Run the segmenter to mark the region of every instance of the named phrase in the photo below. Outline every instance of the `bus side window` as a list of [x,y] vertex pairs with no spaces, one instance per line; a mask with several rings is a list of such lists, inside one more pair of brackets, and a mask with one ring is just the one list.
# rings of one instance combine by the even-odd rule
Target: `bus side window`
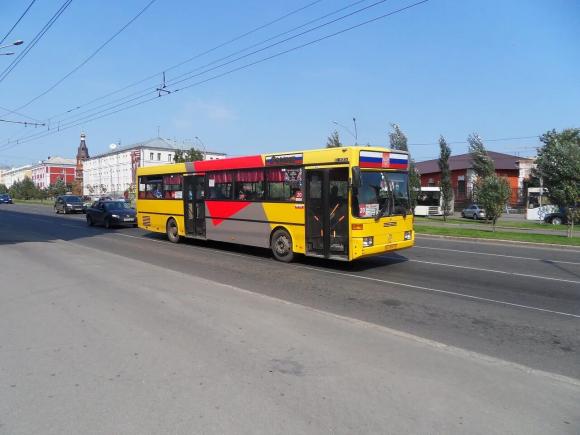
[[233,173],[226,171],[222,171],[209,174],[208,177],[209,199],[223,200],[227,200],[232,199],[233,189]]

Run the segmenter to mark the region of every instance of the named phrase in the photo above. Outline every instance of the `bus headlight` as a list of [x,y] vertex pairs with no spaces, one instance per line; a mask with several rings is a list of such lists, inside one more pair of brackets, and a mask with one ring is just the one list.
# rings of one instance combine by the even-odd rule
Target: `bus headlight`
[[363,237],[363,247],[369,247],[373,246],[374,242],[374,237],[372,236],[368,237]]
[[404,240],[411,240],[412,238],[412,231],[405,231],[404,234]]

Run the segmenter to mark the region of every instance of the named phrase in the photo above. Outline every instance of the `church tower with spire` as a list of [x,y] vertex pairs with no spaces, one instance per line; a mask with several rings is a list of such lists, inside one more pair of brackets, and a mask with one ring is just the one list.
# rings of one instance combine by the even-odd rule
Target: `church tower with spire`
[[76,169],[75,184],[80,187],[82,193],[83,181],[83,167],[84,161],[89,158],[89,154],[88,149],[86,143],[86,137],[85,133],[81,133],[80,138],[80,143],[78,147],[76,159]]

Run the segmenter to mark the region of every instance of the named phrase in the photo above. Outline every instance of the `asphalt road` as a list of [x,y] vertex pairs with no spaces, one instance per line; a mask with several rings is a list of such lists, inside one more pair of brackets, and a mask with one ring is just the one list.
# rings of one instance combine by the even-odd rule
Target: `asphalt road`
[[[433,373],[458,383],[455,399],[444,394],[444,388],[423,377],[425,397],[445,395],[448,407],[463,407],[472,399],[458,386],[470,378],[482,402],[471,405],[509,407],[504,401],[523,400],[509,396],[515,391],[528,398],[563,408],[558,423],[532,407],[524,412],[526,421],[540,426],[526,427],[511,415],[499,415],[487,432],[540,433],[577,433],[579,427],[578,390],[556,387],[547,381],[552,374],[580,380],[580,250],[471,242],[421,237],[414,249],[348,264],[305,259],[289,265],[273,261],[268,251],[232,245],[189,241],[173,246],[161,236],[128,227],[110,231],[86,226],[83,215],[57,216],[46,206],[13,205],[0,208],[0,257],[11,286],[2,290],[0,341],[0,378],[17,373],[18,382],[1,386],[0,403],[8,387],[16,389],[28,376],[35,377],[34,357],[50,353],[54,365],[47,377],[64,376],[53,353],[67,352],[71,379],[97,368],[74,366],[82,342],[92,343],[103,362],[111,357],[111,377],[95,378],[90,382],[113,382],[130,374],[115,369],[138,362],[139,352],[128,353],[121,362],[115,352],[145,346],[161,339],[173,344],[172,350],[188,353],[193,339],[206,349],[216,341],[217,328],[206,330],[225,315],[225,307],[240,306],[227,314],[234,323],[251,309],[255,325],[243,324],[252,334],[238,333],[234,324],[226,324],[220,334],[258,347],[236,348],[236,359],[243,368],[247,355],[285,345],[274,338],[284,323],[284,333],[311,335],[310,351],[318,346],[329,352],[328,357],[308,364],[331,365],[334,360],[368,354],[365,377],[377,371],[380,359],[413,356],[397,363],[428,375],[429,368],[420,366],[440,357],[395,341],[391,353],[371,325],[430,343],[491,357],[491,367],[481,370],[481,360],[448,361],[433,365]],[[291,426],[295,431],[334,431],[343,433],[421,431],[416,416],[400,409],[399,420],[386,431],[377,426],[359,427],[334,426],[338,421],[351,422],[347,414],[325,414],[329,424],[309,426],[316,416],[295,405],[291,408],[305,426]],[[271,357],[269,373],[298,376],[308,368],[295,353],[304,349],[297,345],[285,350],[295,356]],[[522,375],[522,371],[493,373],[500,361],[524,366],[549,374],[523,382],[496,398],[485,387],[493,384],[496,393]],[[239,367],[225,367],[227,349],[211,349],[217,362],[214,375],[228,378],[227,369],[232,369],[232,394],[245,395],[238,382],[245,372]],[[186,371],[174,361],[185,361],[161,354],[158,361],[144,363],[148,370],[161,370],[165,381],[172,385],[171,374]],[[441,427],[436,413],[422,421],[424,432],[440,433],[459,432],[463,421],[454,418]],[[27,426],[12,426],[22,409],[0,407],[0,429],[18,427],[23,434]],[[14,325],[27,319],[26,327],[42,329],[47,307],[55,312],[46,321],[46,343],[38,342],[39,329],[19,331]],[[389,412],[365,405],[369,424],[396,417]],[[151,386],[160,402],[192,393]],[[205,403],[201,415],[213,423],[200,432],[235,432],[235,426],[215,426]],[[144,428],[128,418],[125,426],[113,426],[121,432],[138,432]],[[57,319],[87,321],[90,330],[82,335],[74,325]],[[135,329],[136,322],[144,317],[161,331]],[[95,311],[74,315],[75,304],[81,309],[95,303]],[[18,398],[24,408],[34,391],[24,391]],[[328,394],[345,394],[328,386],[342,381],[327,378]],[[399,388],[418,389],[414,376]],[[364,378],[369,396],[375,395],[372,379]],[[37,306],[22,305],[37,295],[42,302]],[[135,378],[120,399],[129,401]],[[270,421],[272,432],[284,432],[284,426]],[[305,399],[310,406],[318,400],[334,400],[328,396]],[[363,321],[361,331],[343,320]],[[212,396],[218,403],[226,392],[217,389]],[[250,403],[250,414],[268,403]],[[173,432],[188,432],[182,427],[172,420]],[[166,303],[176,319],[159,310]],[[73,390],[59,391],[51,396],[78,394]],[[269,387],[248,377],[247,385]],[[168,416],[184,417],[178,410],[168,410]],[[217,382],[208,375],[200,386]],[[56,426],[45,433],[59,433],[63,426]],[[338,348],[349,349],[348,355],[336,354]],[[97,429],[102,416],[92,414]],[[471,422],[485,434],[480,420]],[[219,405],[212,406],[212,414],[220,414]],[[234,287],[238,292],[234,298],[227,290]],[[191,332],[204,330],[205,339]],[[193,365],[209,365],[202,358]],[[354,374],[361,367],[352,360]],[[38,353],[23,361],[28,351]],[[437,372],[447,364],[449,373]],[[437,410],[433,402],[421,404]],[[301,390],[292,390],[299,400]],[[73,386],[84,382],[71,380]],[[466,372],[473,363],[473,373]],[[18,361],[10,356],[19,353]]]

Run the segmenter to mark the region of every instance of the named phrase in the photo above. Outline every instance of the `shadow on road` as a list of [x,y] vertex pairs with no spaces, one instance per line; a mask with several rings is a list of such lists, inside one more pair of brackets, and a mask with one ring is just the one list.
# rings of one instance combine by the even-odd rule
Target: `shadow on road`
[[93,237],[113,232],[119,231],[121,229],[114,229],[108,230],[101,227],[88,227],[84,219],[79,219],[77,215],[71,215],[65,216],[59,215],[35,214],[9,210],[0,210],[0,246],[4,245],[35,242],[53,242],[57,240],[71,241],[72,240]]
[[[389,253],[388,256],[374,257],[362,259],[351,262],[346,262],[298,255],[295,260],[295,263],[307,266],[318,267],[332,270],[357,272],[409,261],[406,257],[397,253]],[[227,253],[235,253],[244,256],[274,260],[271,252],[269,249],[231,243],[225,242],[197,240],[195,239],[183,239],[180,243],[188,245],[220,251]],[[165,241],[169,244],[164,234],[156,233],[146,233],[141,235],[142,237],[161,241]]]

